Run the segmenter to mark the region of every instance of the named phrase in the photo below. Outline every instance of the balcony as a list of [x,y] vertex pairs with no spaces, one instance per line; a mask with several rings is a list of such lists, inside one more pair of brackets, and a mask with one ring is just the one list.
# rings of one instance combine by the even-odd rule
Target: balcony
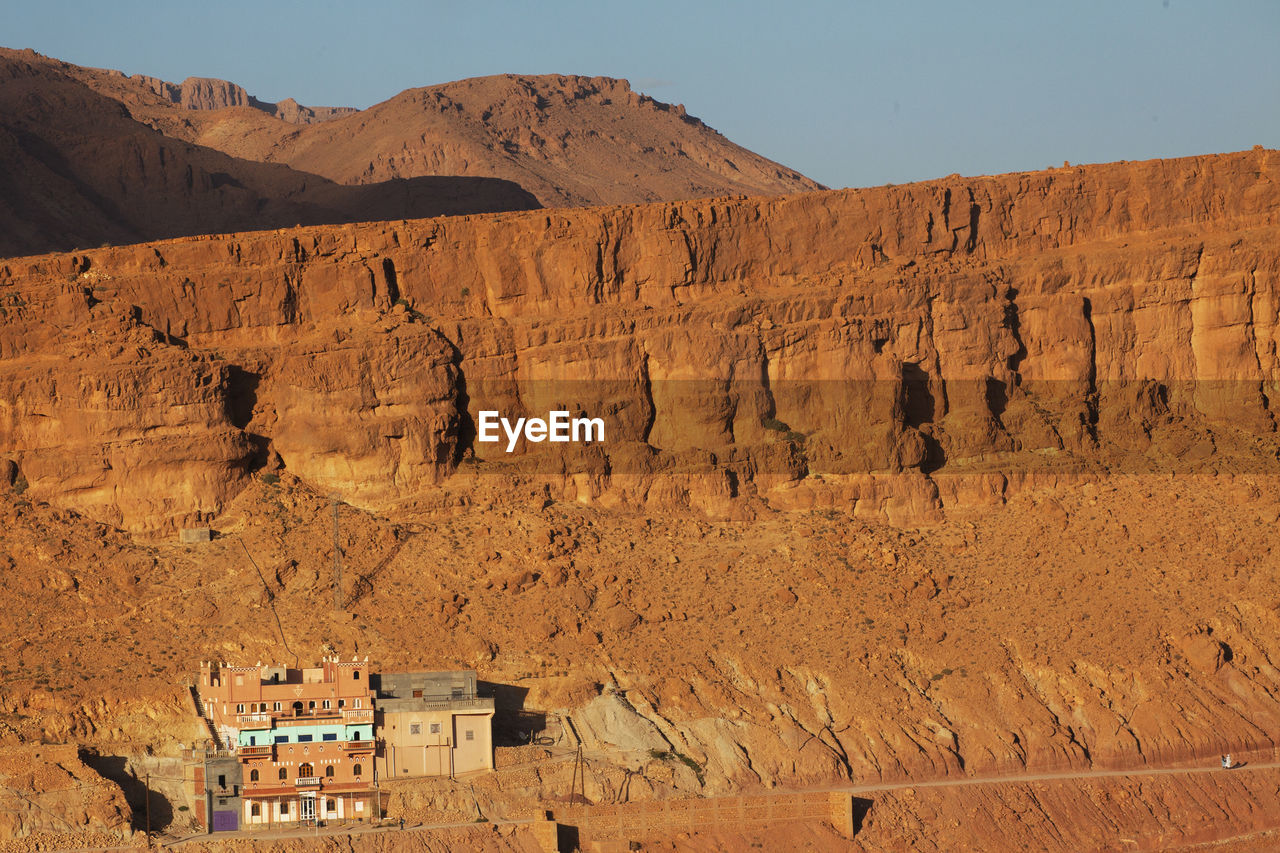
[[348,724],[369,723],[373,723],[373,709],[343,709],[341,712],[344,723]]
[[339,749],[347,753],[355,753],[372,752],[375,747],[375,740],[353,740],[353,741],[338,742]]
[[321,784],[321,777],[311,776],[313,777],[297,777],[294,782],[295,786],[299,788],[304,787],[319,787]]
[[242,729],[253,729],[270,728],[273,724],[286,725],[293,723],[310,725],[325,719],[341,720],[345,723],[373,723],[373,708],[354,709],[350,708],[320,708],[295,710],[287,708],[280,711],[259,712],[239,714],[235,717],[238,727]]
[[273,754],[274,750],[273,745],[248,745],[246,746],[240,746],[237,751],[238,756],[242,758],[273,758]]

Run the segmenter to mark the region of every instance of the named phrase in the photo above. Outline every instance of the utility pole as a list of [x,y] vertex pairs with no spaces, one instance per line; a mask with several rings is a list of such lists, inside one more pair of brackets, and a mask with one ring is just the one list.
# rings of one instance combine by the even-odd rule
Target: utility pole
[[[570,804],[585,803],[585,766],[581,743],[579,743],[575,758],[572,781],[571,782],[571,791],[569,800]],[[583,795],[581,801],[577,800],[578,781],[580,777],[582,781]]]
[[151,824],[150,797],[149,774],[148,771],[144,785],[144,791],[146,818],[146,847],[151,848],[151,838],[150,834]]
[[333,550],[334,572],[334,608],[338,611],[343,610],[342,583],[342,573],[339,543],[339,505],[340,501],[338,493],[333,493],[329,496],[332,503],[333,513]]

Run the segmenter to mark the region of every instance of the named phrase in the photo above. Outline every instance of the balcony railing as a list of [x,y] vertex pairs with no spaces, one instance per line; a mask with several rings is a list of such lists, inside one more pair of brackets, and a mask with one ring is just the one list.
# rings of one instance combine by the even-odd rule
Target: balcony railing
[[299,777],[295,779],[295,787],[318,786],[321,784],[321,777],[313,777]]
[[375,749],[375,740],[353,740],[353,741],[338,742],[339,749],[348,753],[359,752],[367,752]]
[[356,723],[373,722],[373,708],[349,708],[315,708],[298,710],[288,709],[277,711],[236,714],[237,725],[242,728],[261,728],[268,727],[273,723],[287,723],[292,720],[305,721],[310,724],[322,718],[340,719],[348,723]]
[[273,745],[247,745],[238,747],[238,755],[243,758],[270,758],[273,754]]

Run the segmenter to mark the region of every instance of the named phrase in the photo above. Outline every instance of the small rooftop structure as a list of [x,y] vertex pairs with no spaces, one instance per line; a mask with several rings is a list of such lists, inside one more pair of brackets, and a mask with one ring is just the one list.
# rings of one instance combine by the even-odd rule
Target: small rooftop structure
[[180,531],[180,542],[183,544],[193,544],[210,542],[212,538],[212,530],[208,527],[198,527],[194,528],[182,528]]
[[479,697],[477,673],[473,670],[384,673],[376,677],[372,685],[376,691],[379,707],[386,712],[447,709],[493,711],[493,699]]

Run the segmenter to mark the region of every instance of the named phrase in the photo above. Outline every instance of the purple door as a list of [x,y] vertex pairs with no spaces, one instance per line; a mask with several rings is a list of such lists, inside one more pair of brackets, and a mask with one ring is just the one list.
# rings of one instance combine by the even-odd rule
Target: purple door
[[238,828],[238,813],[235,811],[214,811],[213,816],[213,831],[217,832],[222,831],[236,831]]

